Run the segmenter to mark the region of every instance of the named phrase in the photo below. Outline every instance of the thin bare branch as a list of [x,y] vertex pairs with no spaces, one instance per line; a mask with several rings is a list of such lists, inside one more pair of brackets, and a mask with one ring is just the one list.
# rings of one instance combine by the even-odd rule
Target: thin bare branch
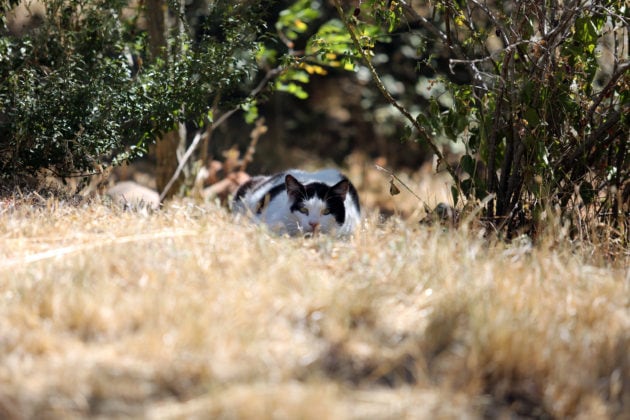
[[618,80],[627,73],[628,69],[630,69],[630,61],[625,61],[618,66],[617,70],[610,78],[607,84],[599,93],[597,97],[589,109],[586,115],[586,120],[589,121],[591,120],[597,108],[601,103],[605,97],[609,95],[614,88]]
[[422,139],[427,143],[438,158],[439,162],[443,162],[447,170],[458,187],[459,185],[459,177],[454,169],[444,158],[442,153],[431,137],[426,131],[404,106],[397,101],[389,92],[383,83],[358,39],[354,26],[346,17],[339,0],[335,0],[334,3],[338,13],[344,24],[356,48],[359,52],[363,60],[371,74],[374,82],[384,98],[402,114],[412,125],[416,130]]
[[[241,108],[237,106],[223,114],[215,121],[213,121],[211,125],[204,134],[198,133],[182,157],[176,170],[160,195],[160,202],[162,202],[170,189],[180,175],[190,157],[197,147],[199,143],[204,137],[209,135],[214,129],[222,124],[237,111]],[[276,67],[266,73],[265,77],[260,82],[251,92],[249,96],[252,99],[258,96],[270,80],[277,76],[283,69],[282,67]]]
[[422,203],[425,207],[425,208],[429,208],[428,207],[424,201],[405,183],[392,171],[379,165],[375,164],[375,168],[380,171],[384,172],[388,174],[394,179],[397,181],[408,191]]

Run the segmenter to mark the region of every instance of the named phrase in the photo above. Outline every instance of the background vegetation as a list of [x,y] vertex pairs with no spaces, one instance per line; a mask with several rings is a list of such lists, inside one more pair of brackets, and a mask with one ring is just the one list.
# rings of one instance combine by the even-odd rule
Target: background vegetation
[[[0,418],[144,417],[149,418],[626,418],[630,408],[630,305],[628,93],[628,10],[624,2],[444,1],[137,1],[49,0],[43,3],[0,0]],[[341,165],[359,190],[366,219],[350,239],[280,237],[232,218],[212,200],[198,200],[194,193],[205,170],[209,183],[234,185],[243,174],[322,165]],[[166,197],[160,209],[140,205],[129,211],[73,181],[127,160],[151,166],[151,183]],[[71,194],[52,195],[39,182],[52,173],[67,181]]]
[[[383,155],[394,168],[417,168],[434,158],[453,179],[451,203],[460,208],[482,206],[483,219],[510,237],[523,232],[536,236],[549,210],[556,209],[573,222],[576,234],[596,234],[627,243],[630,194],[628,144],[628,18],[625,2],[452,2],[332,1],[222,2],[171,3],[153,0],[148,3],[64,1],[47,1],[21,23],[10,13],[3,16],[4,32],[1,44],[0,170],[5,181],[43,168],[64,177],[100,172],[102,166],[145,154],[155,140],[157,189],[168,197],[179,188],[166,188],[185,149],[200,132],[204,134],[194,158],[204,165],[234,145],[245,151],[249,130],[242,122],[252,123],[259,116],[265,116],[270,132],[261,144],[251,170],[270,171],[299,162],[298,148],[339,163],[354,150],[375,158]],[[5,0],[1,6],[6,13],[19,2]],[[239,110],[238,114],[223,125],[224,118]],[[602,223],[611,229],[594,231]],[[193,165],[182,172],[190,175]]]

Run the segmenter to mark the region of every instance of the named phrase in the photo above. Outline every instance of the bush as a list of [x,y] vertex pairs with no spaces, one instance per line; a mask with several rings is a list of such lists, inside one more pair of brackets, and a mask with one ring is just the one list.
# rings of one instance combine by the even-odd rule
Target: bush
[[584,6],[569,4],[546,8],[541,2],[498,2],[491,6],[474,0],[463,2],[437,1],[417,11],[406,2],[368,1],[350,15],[335,1],[349,31],[355,34],[352,51],[362,52],[367,60],[372,51],[370,43],[380,39],[368,36],[359,28],[367,21],[379,23],[395,33],[397,42],[416,41],[402,46],[407,52],[398,56],[414,56],[418,67],[432,73],[421,93],[430,99],[424,110],[410,112],[419,97],[419,85],[401,90],[414,93],[393,98],[378,78],[389,70],[367,63],[388,101],[399,108],[415,132],[408,137],[428,143],[444,162],[440,139],[445,138],[464,149],[456,168],[443,162],[454,179],[453,202],[476,206],[481,202],[487,219],[497,229],[513,235],[523,231],[534,233],[543,221],[545,212],[554,208],[574,220],[577,228],[585,227],[584,222],[605,222],[619,228],[616,232],[629,238],[627,221],[630,214],[630,149],[628,145],[630,105],[627,17],[623,1],[597,2]]
[[[150,58],[146,32],[136,24],[143,10],[124,9],[126,1],[90,0],[45,0],[46,14],[40,26],[20,36],[9,33],[6,16],[2,18],[3,35],[0,39],[0,145],[0,175],[34,173],[43,167],[62,177],[90,174],[99,167],[144,154],[159,133],[170,130],[180,121],[191,120],[203,125],[211,121],[210,111],[213,105],[219,109],[236,106],[247,99],[241,88],[249,79],[254,65],[252,57],[263,25],[259,18],[263,11],[244,2],[215,1],[212,8],[202,11],[206,23],[192,29],[184,22],[185,31],[169,31],[168,46],[177,51],[177,60]],[[0,10],[8,11],[16,1],[0,1]]]

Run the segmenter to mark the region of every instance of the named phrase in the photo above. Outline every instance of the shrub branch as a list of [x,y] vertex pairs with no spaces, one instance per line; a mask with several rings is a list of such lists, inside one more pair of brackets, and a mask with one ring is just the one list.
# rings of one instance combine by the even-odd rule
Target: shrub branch
[[[187,149],[179,163],[176,170],[162,192],[160,194],[160,203],[167,196],[168,192],[183,170],[187,162],[190,158],[202,139],[207,139],[215,128],[219,126],[240,109],[239,105],[220,116],[217,120],[212,123],[204,133],[198,133],[193,140],[191,144]],[[252,91],[249,96],[252,99],[256,98],[262,91],[266,87],[268,82],[278,75],[284,69],[281,67],[277,67],[267,72],[265,76],[260,82]]]
[[407,109],[394,98],[392,96],[384,85],[372,63],[362,47],[360,42],[356,34],[354,25],[350,20],[345,17],[345,14],[339,0],[335,0],[334,4],[338,13],[346,28],[355,46],[369,70],[374,81],[378,89],[386,100],[389,103],[397,109],[412,125],[416,130],[421,138],[427,143],[438,158],[438,164],[443,163],[445,168],[451,176],[458,187],[460,186],[459,178],[455,170],[444,158],[442,153],[432,138]]

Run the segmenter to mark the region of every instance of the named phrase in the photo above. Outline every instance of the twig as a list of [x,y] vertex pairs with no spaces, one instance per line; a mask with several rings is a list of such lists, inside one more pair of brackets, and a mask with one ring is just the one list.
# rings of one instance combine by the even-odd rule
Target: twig
[[[208,145],[211,139],[213,132],[213,128],[211,124],[205,131],[200,156],[200,160],[203,162],[207,162],[208,156]],[[221,97],[221,91],[215,96],[211,110],[213,117],[217,112],[218,108]]]
[[627,74],[628,69],[630,69],[630,61],[623,61],[618,67],[617,71],[610,76],[610,79],[607,84],[599,93],[597,97],[593,102],[586,114],[585,121],[592,121],[593,116],[595,112],[605,97],[607,97],[614,88],[620,78]]
[[402,186],[418,199],[425,207],[426,208],[427,206],[425,202],[408,186],[392,171],[383,167],[379,165],[375,164],[375,168],[380,171],[384,172],[388,174],[394,179],[399,182]]
[[522,40],[511,44],[486,56],[480,58],[472,59],[449,59],[449,68],[453,68],[453,64],[463,64],[470,65],[482,63],[488,61],[493,61],[497,58],[506,53],[510,53],[523,45],[532,45],[541,46],[540,41]]
[[[415,22],[419,22],[426,29],[441,40],[445,44],[449,50],[459,57],[463,57],[465,56],[462,51],[458,44],[453,43],[449,43],[447,35],[435,25],[426,18],[420,14],[416,12],[410,4],[405,0],[400,0],[400,4],[405,13],[412,18]],[[337,0],[335,1],[337,4]]]
[[[175,172],[160,195],[160,202],[162,202],[172,186],[181,173],[188,160],[198,145],[201,139],[210,132],[227,120],[233,114],[240,109],[240,105],[223,114],[215,121],[211,125],[203,135],[199,133],[197,134],[183,156]],[[256,97],[264,88],[269,81],[284,69],[281,67],[276,67],[266,73],[265,77],[261,81],[252,91],[249,96],[252,99]]]
[[260,136],[264,134],[267,130],[267,127],[265,125],[265,118],[259,118],[256,122],[256,127],[252,131],[250,135],[251,139],[250,143],[246,152],[243,158],[239,170],[245,172],[248,164],[252,162]]
[[418,133],[429,146],[438,158],[438,162],[444,162],[446,168],[456,185],[460,186],[459,178],[454,169],[450,166],[437,146],[431,137],[426,131],[404,106],[394,99],[386,88],[360,43],[354,30],[353,26],[348,19],[346,19],[345,14],[339,0],[334,0],[335,7],[347,30],[355,46],[358,50],[365,63],[368,68],[377,87],[386,100],[392,105],[411,123]]
[[[496,198],[496,193],[490,193],[479,202],[469,214],[467,214],[463,224],[465,226],[472,222],[479,213],[490,203]],[[490,224],[494,227],[493,223]],[[497,229],[497,231],[499,230],[501,229]]]

